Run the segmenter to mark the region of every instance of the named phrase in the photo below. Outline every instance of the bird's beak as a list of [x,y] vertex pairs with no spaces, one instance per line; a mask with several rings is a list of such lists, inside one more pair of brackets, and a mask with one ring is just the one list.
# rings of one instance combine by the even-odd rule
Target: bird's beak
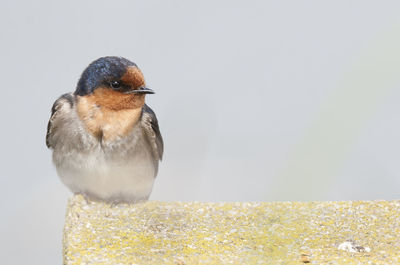
[[155,93],[152,89],[145,87],[140,87],[141,88],[134,90],[130,90],[123,93],[125,94],[155,94]]

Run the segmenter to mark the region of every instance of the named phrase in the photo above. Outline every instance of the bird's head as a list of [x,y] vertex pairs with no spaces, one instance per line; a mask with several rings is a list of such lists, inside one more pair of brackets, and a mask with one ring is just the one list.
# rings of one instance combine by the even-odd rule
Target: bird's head
[[154,94],[154,91],[146,87],[144,77],[142,73],[136,64],[124,58],[111,56],[109,57],[102,57],[92,62],[83,72],[79,80],[75,93],[75,95],[82,97],[90,97],[98,106],[108,108],[113,110],[130,109],[144,106],[144,98],[146,94]]

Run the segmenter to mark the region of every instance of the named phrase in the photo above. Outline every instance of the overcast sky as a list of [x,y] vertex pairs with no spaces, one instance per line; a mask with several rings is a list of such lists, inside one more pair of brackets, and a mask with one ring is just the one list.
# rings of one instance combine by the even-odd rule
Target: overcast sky
[[58,96],[74,90],[80,74],[91,61],[106,55],[123,56],[135,62],[142,69],[148,84],[157,94],[147,96],[147,102],[157,114],[165,143],[165,153],[151,198],[155,200],[244,201],[397,199],[400,193],[400,125],[399,121],[400,105],[400,32],[399,3],[394,1],[236,1],[20,1],[3,0],[0,5],[0,69],[2,78],[1,129],[1,195],[0,260],[5,264],[61,264],[61,240],[66,202],[71,194],[61,183],[51,162],[51,153],[45,146],[45,134],[51,106]]

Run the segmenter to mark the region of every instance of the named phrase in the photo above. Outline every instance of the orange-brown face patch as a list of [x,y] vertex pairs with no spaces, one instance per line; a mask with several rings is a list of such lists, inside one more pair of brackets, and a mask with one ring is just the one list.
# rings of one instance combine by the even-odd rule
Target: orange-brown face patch
[[98,105],[98,99],[93,94],[89,96],[78,96],[77,111],[80,118],[89,132],[101,141],[111,141],[127,135],[138,121],[140,117],[142,109],[141,107],[137,108],[128,108],[117,110],[115,110]]
[[137,89],[140,87],[141,87],[145,86],[145,82],[144,77],[140,69],[136,67],[129,67],[121,79],[124,83],[129,85],[132,86],[133,89]]
[[131,109],[140,108],[144,105],[145,101],[145,94],[124,94],[118,91],[113,90],[105,87],[106,88],[98,88],[90,95],[84,97],[86,97],[93,101],[93,103],[100,107],[105,108],[116,111],[127,109]]

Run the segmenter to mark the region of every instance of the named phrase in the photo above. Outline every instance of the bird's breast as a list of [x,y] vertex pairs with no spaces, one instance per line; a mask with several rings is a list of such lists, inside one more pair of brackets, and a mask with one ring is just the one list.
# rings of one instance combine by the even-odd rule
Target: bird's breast
[[126,137],[121,138],[111,141],[100,142],[86,132],[81,131],[80,127],[75,127],[80,134],[75,135],[70,132],[65,132],[67,136],[65,141],[56,146],[53,153],[53,160],[55,164],[59,175],[64,184],[74,192],[84,194],[91,198],[109,201],[118,201],[133,202],[146,199],[150,194],[157,170],[156,168],[158,161],[154,159],[151,149],[141,126],[137,123]]

